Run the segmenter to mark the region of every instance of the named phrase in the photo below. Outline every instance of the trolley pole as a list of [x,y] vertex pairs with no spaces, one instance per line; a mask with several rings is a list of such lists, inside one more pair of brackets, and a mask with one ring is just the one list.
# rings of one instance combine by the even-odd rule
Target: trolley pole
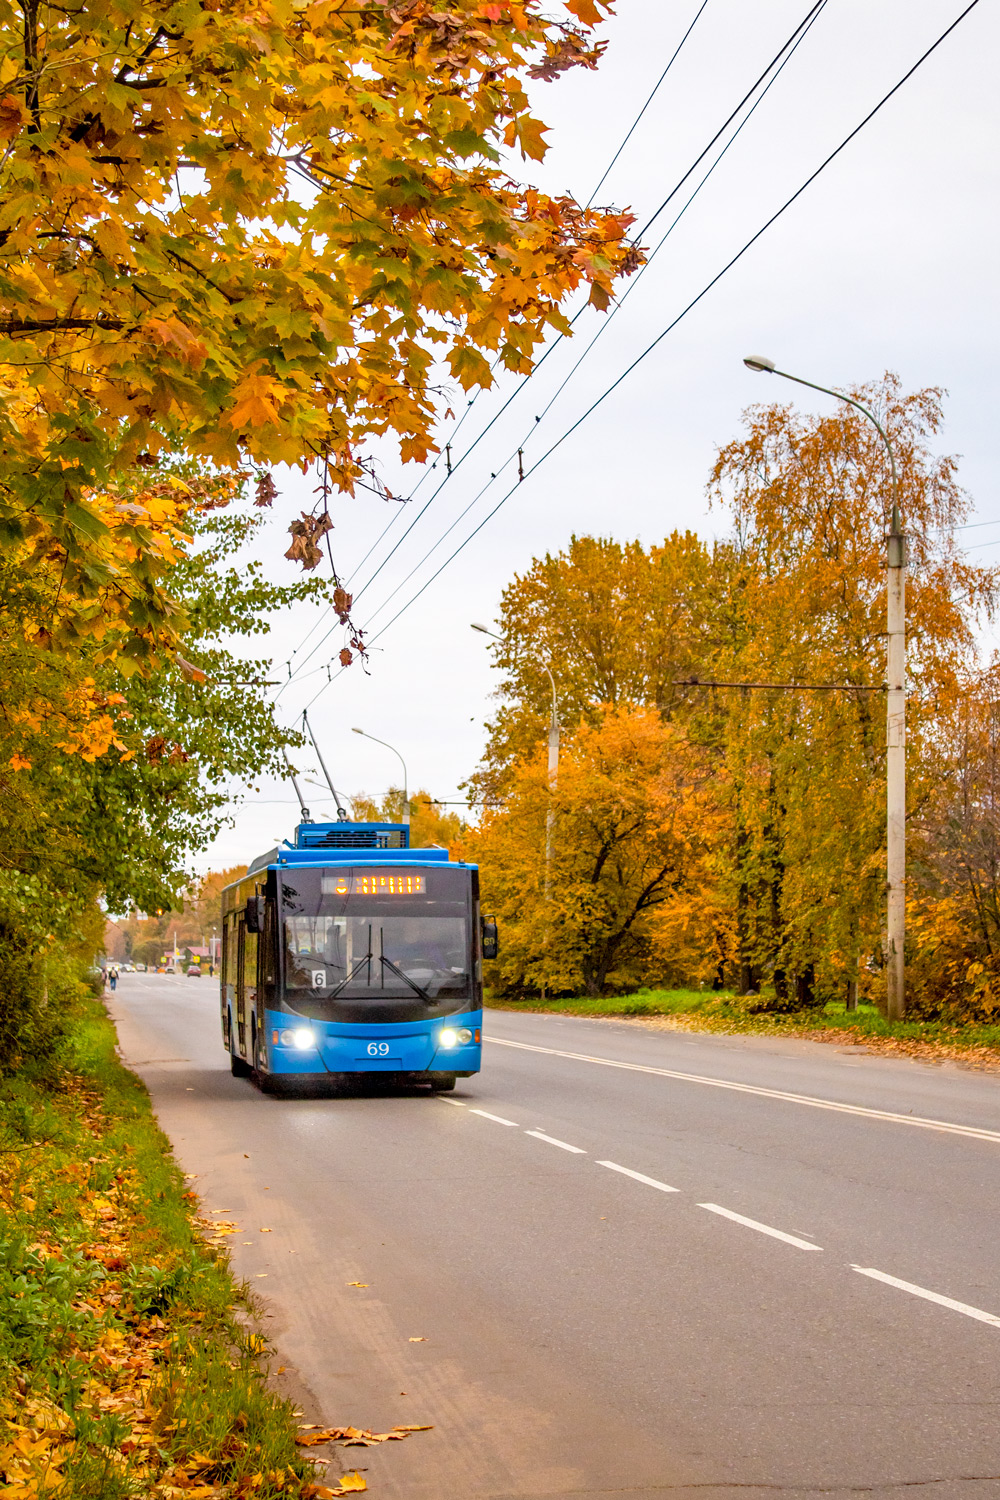
[[889,460],[892,490],[891,518],[887,538],[887,753],[886,780],[886,921],[887,1019],[900,1021],[905,1015],[905,912],[906,846],[905,625],[906,537],[901,525],[899,483],[893,448],[886,432],[874,413],[850,396],[777,369],[773,361],[763,356],[746,356],[744,365],[757,372],[773,373],[852,405],[874,425],[885,447]]

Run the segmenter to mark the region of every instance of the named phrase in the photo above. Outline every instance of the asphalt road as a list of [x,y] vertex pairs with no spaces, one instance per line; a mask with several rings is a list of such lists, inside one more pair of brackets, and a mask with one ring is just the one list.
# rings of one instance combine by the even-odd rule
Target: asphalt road
[[1000,1077],[851,1053],[803,1042],[659,1032],[633,1024],[489,1012],[483,1073],[444,1098],[422,1093],[270,1099],[230,1075],[219,1032],[217,986],[207,979],[126,974],[111,1000],[125,1061],[146,1079],[160,1120],[209,1212],[242,1228],[228,1239],[236,1269],[263,1299],[285,1386],[315,1423],[375,1427],[432,1422],[434,1431],[343,1455],[365,1469],[373,1500],[539,1500],[543,1497],[674,1496],[713,1500],[804,1496],[1000,1500]]

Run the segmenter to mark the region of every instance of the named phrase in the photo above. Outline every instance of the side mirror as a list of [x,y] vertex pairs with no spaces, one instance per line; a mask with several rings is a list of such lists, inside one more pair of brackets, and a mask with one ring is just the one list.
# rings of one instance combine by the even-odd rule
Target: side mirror
[[259,933],[263,931],[264,919],[264,898],[260,896],[255,896],[248,899],[245,910],[245,930],[252,933]]
[[493,960],[497,958],[499,949],[498,934],[498,929],[495,917],[491,916],[482,918],[481,928],[482,956],[484,960]]

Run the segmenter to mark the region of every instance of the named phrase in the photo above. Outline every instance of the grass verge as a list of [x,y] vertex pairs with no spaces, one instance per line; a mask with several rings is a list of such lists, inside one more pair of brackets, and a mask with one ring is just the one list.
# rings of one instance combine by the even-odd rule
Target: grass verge
[[252,1305],[231,1278],[224,1250],[206,1241],[166,1139],[156,1125],[145,1089],[116,1059],[114,1030],[99,1002],[86,1002],[71,1025],[58,1069],[25,1069],[0,1083],[0,1494],[20,1500],[216,1500],[320,1500],[365,1488],[364,1479],[348,1475],[337,1486],[316,1482],[314,1467],[297,1451],[295,1412],[267,1386],[261,1358],[267,1343],[253,1328]]
[[597,999],[586,997],[541,1001],[535,998],[518,1001],[491,998],[487,1004],[498,1009],[633,1020],[656,1029],[677,1029],[806,1037],[817,1041],[864,1047],[867,1051],[910,1056],[930,1061],[953,1061],[985,1069],[1000,1069],[1000,1025],[958,1025],[941,1021],[888,1022],[874,1006],[860,1005],[856,1012],[847,1012],[843,1003],[830,1003],[822,1009],[782,1014],[752,1012],[752,998],[703,991],[642,989],[632,994]]

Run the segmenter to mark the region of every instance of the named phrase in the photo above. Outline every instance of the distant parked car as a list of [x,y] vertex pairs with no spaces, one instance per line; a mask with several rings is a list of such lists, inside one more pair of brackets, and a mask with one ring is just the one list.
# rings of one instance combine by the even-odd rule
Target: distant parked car
[[137,963],[135,966],[135,971],[144,973],[147,972],[147,965],[144,963]]
[[172,975],[176,973],[174,966],[168,965],[163,972]]

